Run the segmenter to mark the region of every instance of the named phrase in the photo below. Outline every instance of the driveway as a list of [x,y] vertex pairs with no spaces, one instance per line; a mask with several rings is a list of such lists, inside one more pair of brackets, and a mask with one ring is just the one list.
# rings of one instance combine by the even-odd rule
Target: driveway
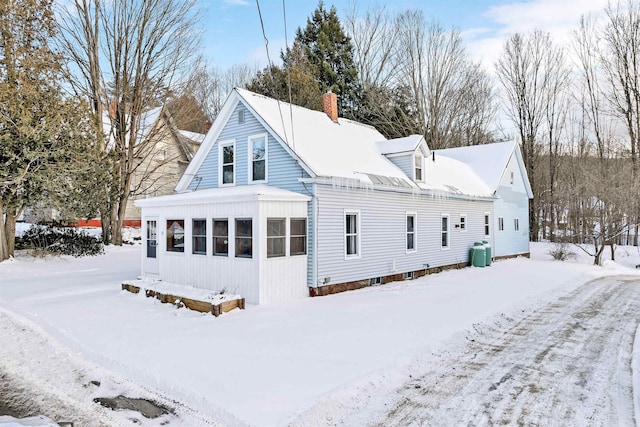
[[[467,335],[468,344],[461,350],[451,353],[443,351],[432,358],[425,374],[411,380],[385,399],[378,401],[377,407],[367,409],[377,414],[375,425],[524,425],[567,426],[636,425],[633,379],[640,374],[632,369],[634,340],[640,319],[640,282],[637,278],[621,277],[608,277],[589,282],[557,300],[519,317],[504,318],[493,324],[476,325],[476,330]],[[364,414],[352,414],[349,418],[354,421]],[[365,418],[371,420],[371,412]]]

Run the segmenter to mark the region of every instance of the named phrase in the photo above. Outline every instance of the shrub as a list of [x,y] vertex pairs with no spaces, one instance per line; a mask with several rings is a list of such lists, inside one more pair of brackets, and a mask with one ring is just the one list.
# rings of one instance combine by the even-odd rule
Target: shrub
[[73,228],[63,228],[63,229],[41,226],[34,226],[25,232],[22,238],[24,242],[29,244],[30,247],[38,252],[46,251],[45,252],[63,255],[71,255],[75,257],[86,256],[94,256],[104,253],[104,247],[101,241],[86,233]]
[[569,249],[570,245],[566,243],[555,243],[553,248],[547,252],[556,260],[564,261],[571,258],[574,258],[576,254]]

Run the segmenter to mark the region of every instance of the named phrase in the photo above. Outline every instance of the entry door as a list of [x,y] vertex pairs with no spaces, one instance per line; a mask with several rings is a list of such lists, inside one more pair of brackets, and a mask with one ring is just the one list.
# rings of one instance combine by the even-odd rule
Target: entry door
[[155,274],[159,273],[157,254],[158,241],[157,224],[157,218],[155,218],[146,220],[145,253],[144,267],[145,273]]

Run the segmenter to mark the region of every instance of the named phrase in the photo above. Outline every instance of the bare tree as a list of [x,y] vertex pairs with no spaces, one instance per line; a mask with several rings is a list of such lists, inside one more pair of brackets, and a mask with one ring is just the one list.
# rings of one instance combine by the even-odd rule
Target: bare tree
[[348,11],[345,23],[345,29],[352,41],[354,49],[354,58],[358,71],[359,80],[364,92],[373,88],[389,86],[393,83],[394,67],[395,63],[394,56],[397,40],[397,33],[394,18],[383,8],[375,6],[366,10],[361,14],[356,3],[352,2]]
[[537,242],[539,231],[538,204],[537,197],[543,190],[536,182],[536,168],[539,153],[541,149],[541,131],[544,125],[556,122],[548,113],[556,108],[553,92],[563,80],[562,74],[566,72],[564,64],[563,51],[559,48],[554,46],[548,33],[537,30],[525,36],[517,33],[506,41],[501,55],[496,64],[496,71],[507,99],[506,114],[517,128],[523,149],[523,157],[534,194],[534,199],[530,201],[529,213],[530,229],[530,238]]
[[[163,104],[171,90],[187,71],[187,66],[195,55],[198,40],[194,30],[196,15],[194,8],[195,0],[158,0],[154,1],[136,0],[74,0],[72,10],[61,10],[61,43],[75,67],[71,72],[73,87],[91,103],[96,132],[102,140],[105,167],[110,168],[111,179],[105,183],[106,200],[101,210],[104,243],[122,244],[121,229],[126,207],[131,191],[132,177],[142,158],[150,152],[148,145],[155,143],[152,139],[140,137],[144,130],[143,115],[149,109]],[[110,112],[111,119],[105,123],[105,108]],[[105,124],[112,128],[104,135]]]

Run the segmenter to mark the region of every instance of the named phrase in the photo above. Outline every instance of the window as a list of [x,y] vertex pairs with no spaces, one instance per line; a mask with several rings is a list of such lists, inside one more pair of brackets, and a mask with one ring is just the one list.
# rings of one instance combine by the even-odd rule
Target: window
[[406,250],[407,252],[416,250],[416,213],[407,213],[406,218]]
[[213,219],[213,256],[228,256],[228,219]]
[[243,124],[245,121],[245,110],[242,110],[242,109],[238,111],[238,124]]
[[235,256],[243,258],[252,258],[252,219],[236,219],[235,248]]
[[423,166],[422,168],[423,162],[423,158],[421,155],[417,155],[414,157],[415,173],[415,180],[418,181],[422,181],[423,177],[422,176],[422,172]]
[[441,218],[441,247],[444,248],[448,248],[449,246],[449,216],[444,214]]
[[461,232],[465,232],[467,230],[466,226],[467,220],[467,216],[465,215],[460,215],[460,225],[459,227]]
[[406,280],[413,280],[414,278],[414,273],[412,270],[411,272],[407,272],[403,274],[403,278]]
[[359,212],[355,211],[345,211],[345,257],[357,257],[360,255],[359,248]]
[[286,224],[285,219],[279,219],[267,218],[267,258],[276,257],[282,257],[286,255]]
[[235,183],[235,142],[233,141],[220,143],[220,151],[219,153],[220,163],[219,182],[223,185],[231,185]]
[[490,217],[489,213],[485,213],[484,218],[484,232],[485,236],[489,236],[490,234]]
[[516,218],[514,220],[514,231],[519,231],[519,220],[520,219]]
[[254,182],[259,181],[266,181],[267,141],[267,135],[261,135],[259,136],[249,138],[249,150],[250,166],[249,164],[250,181]]
[[192,219],[192,254],[206,254],[206,219]]
[[370,279],[369,283],[372,287],[374,285],[378,285],[382,284],[382,277],[375,277]]
[[510,172],[510,184],[513,185],[514,183],[514,172]]
[[306,219],[304,218],[297,219],[293,218],[290,221],[290,256],[299,255],[306,255],[307,243],[306,230],[307,232]]
[[167,220],[166,224],[167,236],[167,251],[172,252],[184,252],[184,220]]
[[501,217],[499,217],[498,220],[498,229],[499,231],[503,231],[504,229],[504,219]]
[[153,220],[149,220],[151,221],[147,221],[147,227],[146,234],[147,238],[146,243],[146,254],[147,258],[156,258],[157,238],[157,221]]

